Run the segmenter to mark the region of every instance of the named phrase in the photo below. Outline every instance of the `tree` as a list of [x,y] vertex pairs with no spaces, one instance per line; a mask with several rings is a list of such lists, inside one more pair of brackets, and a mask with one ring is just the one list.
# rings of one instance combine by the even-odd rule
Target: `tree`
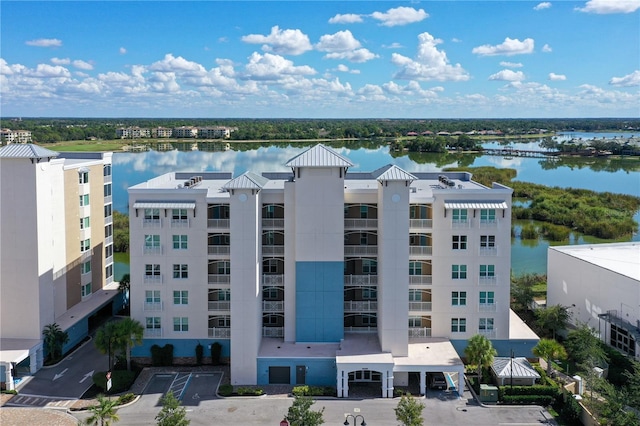
[[629,397],[628,404],[636,410],[640,410],[640,362],[636,361],[631,361],[632,366],[631,371],[627,371],[623,374],[627,380],[626,385],[628,392]]
[[124,298],[125,312],[129,312],[128,306],[130,301],[130,273],[129,275],[128,273],[123,275],[119,283],[119,287],[118,288],[120,292],[124,294]]
[[61,330],[60,326],[56,323],[52,323],[45,326],[43,330],[44,345],[50,360],[59,360],[62,356],[62,351],[64,344],[68,343],[69,339],[68,332]]
[[464,351],[466,359],[468,364],[476,365],[478,378],[478,386],[480,383],[481,379],[482,367],[486,368],[492,365],[494,358],[497,354],[497,352],[493,347],[491,341],[484,336],[479,334],[477,334],[469,339],[467,346]]
[[546,281],[546,276],[537,274],[530,274],[526,273],[519,276],[511,276],[511,292],[512,308],[519,313],[523,313],[529,310],[535,294],[534,287],[538,283]]
[[92,415],[86,419],[86,425],[97,425],[98,423],[102,426],[107,426],[111,425],[111,422],[118,422],[119,418],[116,407],[118,403],[118,399],[112,400],[104,397],[104,395],[98,395],[97,397],[98,405],[87,408]]
[[314,402],[311,398],[312,397],[296,395],[292,404],[289,408],[285,418],[289,421],[290,426],[318,426],[324,424],[323,415],[324,407],[319,411],[313,411],[310,409]]
[[116,341],[118,334],[117,324],[114,320],[105,324],[97,330],[94,339],[94,344],[100,353],[109,355],[109,364],[107,372],[111,370],[113,366],[112,359],[112,354],[114,354],[114,350],[117,346]]
[[542,358],[547,362],[547,374],[551,376],[551,359],[566,359],[567,355],[565,348],[559,343],[555,340],[551,339],[544,339],[543,337],[533,349],[532,352],[535,356]]
[[143,325],[138,321],[128,317],[116,323],[116,329],[117,335],[116,344],[118,345],[118,349],[125,352],[127,363],[127,370],[131,370],[131,347],[142,344],[144,329]]
[[551,330],[553,339],[555,339],[557,331],[566,329],[570,316],[568,309],[568,307],[559,304],[543,309],[536,310],[536,321],[541,330]]
[[425,407],[425,405],[419,402],[409,394],[407,395],[403,395],[397,406],[394,410],[396,415],[396,419],[404,426],[422,426],[423,424],[422,412]]
[[595,336],[595,331],[586,324],[583,323],[578,325],[576,329],[569,331],[567,338],[565,342],[565,347],[570,358],[577,364],[582,364],[591,359],[595,360],[597,362],[602,361],[607,359],[606,353],[601,344],[599,338]]
[[172,391],[170,391],[161,399],[162,409],[155,418],[158,426],[186,426],[190,424],[190,420],[186,418],[186,409],[182,407],[180,402],[174,395]]

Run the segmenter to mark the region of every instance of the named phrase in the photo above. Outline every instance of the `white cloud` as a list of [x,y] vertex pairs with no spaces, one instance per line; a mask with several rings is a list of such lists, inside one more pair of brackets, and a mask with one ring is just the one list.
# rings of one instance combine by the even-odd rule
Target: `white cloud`
[[639,9],[640,9],[640,0],[589,0],[583,8],[577,7],[574,9],[586,13],[603,14],[626,13],[632,13]]
[[51,62],[55,65],[67,65],[71,63],[71,60],[68,58],[61,58],[53,57],[55,58],[51,58]]
[[315,70],[308,66],[294,66],[293,62],[281,56],[268,53],[261,55],[255,51],[249,58],[249,62],[245,65],[246,77],[259,80],[279,80],[286,76],[307,75],[317,74]]
[[279,54],[299,55],[312,49],[308,36],[297,29],[280,30],[278,26],[273,26],[269,35],[251,34],[241,38],[242,42],[253,44],[264,44],[261,49],[266,52],[272,52]]
[[455,43],[459,43],[463,41],[462,40],[454,37],[454,38],[451,39],[451,41]]
[[29,40],[24,43],[30,46],[43,47],[58,47],[62,46],[62,41],[58,39],[33,39],[35,40]]
[[543,48],[542,46],[542,52],[543,52],[547,53],[552,52],[552,48],[547,44],[544,44]]
[[327,21],[331,24],[342,24],[355,23],[359,23],[363,22],[363,20],[361,16],[357,14],[338,14],[331,18]]
[[389,82],[384,84],[383,83],[382,87],[387,93],[398,96],[401,95],[404,97],[409,96],[416,96],[422,98],[434,98],[438,97],[439,87],[428,90],[423,89],[417,81],[410,81],[407,85],[403,86],[396,83],[392,81]]
[[335,52],[325,55],[325,59],[330,59],[347,60],[351,62],[358,63],[362,63],[378,57],[379,56],[371,52],[367,48],[362,48],[351,51],[343,52]]
[[518,68],[523,67],[523,64],[521,63],[517,63],[505,61],[501,61],[500,64],[500,66],[513,68]]
[[189,61],[180,56],[175,57],[170,53],[165,55],[163,60],[155,62],[149,66],[149,70],[161,72],[176,72],[194,75],[203,75],[206,71],[203,66],[195,62]]
[[548,74],[548,79],[552,81],[564,81],[566,80],[566,76],[561,74],[556,74],[552,72]]
[[530,38],[521,41],[517,39],[512,39],[507,37],[503,43],[495,46],[489,45],[484,45],[473,48],[472,53],[484,56],[504,55],[509,56],[520,54],[529,54],[533,52],[534,46],[534,40]]
[[390,27],[404,25],[419,22],[429,17],[429,15],[422,9],[417,10],[410,7],[399,7],[390,9],[385,12],[375,12],[370,15],[375,19],[381,21],[381,25]]
[[82,70],[93,70],[93,65],[85,61],[81,60],[74,60],[72,64],[75,67]]
[[610,80],[609,84],[611,85],[625,87],[640,86],[640,70],[637,70],[632,73],[622,77],[614,77]]
[[460,64],[451,65],[448,60],[445,52],[438,50],[436,46],[443,41],[439,39],[436,39],[430,34],[426,32],[418,35],[419,45],[415,60],[396,53],[392,54],[391,62],[401,68],[393,77],[397,79],[416,80],[460,81],[465,81],[469,79],[468,73],[462,68]]
[[71,77],[69,70],[64,67],[60,66],[53,66],[46,64],[38,64],[35,71],[28,74],[33,77],[52,78],[67,78]]
[[123,47],[120,47],[119,49],[119,53],[122,55],[126,54],[127,53],[127,49]]
[[525,79],[525,74],[521,71],[513,71],[508,69],[504,69],[490,76],[489,80],[514,82],[515,81],[521,81]]
[[353,50],[361,47],[360,41],[356,40],[349,30],[341,31],[334,34],[327,34],[320,37],[320,41],[314,46],[317,50],[325,52],[341,52]]
[[536,11],[550,8],[553,5],[549,2],[541,2],[532,9],[536,10]]
[[352,69],[350,69],[347,65],[341,64],[339,64],[335,69],[335,71],[348,73],[353,74],[360,74],[360,70]]
[[403,48],[405,47],[401,44],[397,42],[394,42],[388,45],[383,44],[381,47],[387,49],[396,49]]

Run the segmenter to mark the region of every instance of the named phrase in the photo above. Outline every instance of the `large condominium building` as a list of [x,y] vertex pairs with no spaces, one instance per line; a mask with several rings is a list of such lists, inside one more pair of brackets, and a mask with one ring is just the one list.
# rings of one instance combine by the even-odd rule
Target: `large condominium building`
[[149,357],[151,345],[173,344],[175,357],[194,357],[195,345],[219,342],[230,359],[232,384],[300,383],[336,386],[339,396],[348,396],[350,384],[361,381],[378,382],[383,397],[393,397],[393,386],[408,384],[410,377],[419,377],[420,391],[424,393],[429,373],[446,372],[452,386],[462,386],[464,367],[458,354],[471,336],[480,333],[505,347],[524,341],[537,339],[532,333],[510,331],[513,313],[509,310],[511,189],[495,183],[491,189],[472,181],[469,172],[409,173],[393,165],[371,172],[348,172],[351,161],[329,148],[318,144],[286,162],[292,172],[255,174],[250,171],[235,178],[229,173],[169,173],[129,188],[131,265],[131,315],[146,326],[144,345],[134,348],[134,356]]
[[32,132],[25,130],[13,130],[5,128],[0,130],[0,145],[7,145],[13,143],[32,143]]
[[56,323],[70,336],[65,351],[77,344],[86,336],[94,318],[99,314],[112,315],[112,300],[118,294],[117,284],[113,283],[113,246],[111,153],[59,153],[31,144],[11,144],[0,149],[0,381],[11,390],[14,386],[14,373],[21,371],[35,372],[42,366],[44,358],[42,336],[45,325]]

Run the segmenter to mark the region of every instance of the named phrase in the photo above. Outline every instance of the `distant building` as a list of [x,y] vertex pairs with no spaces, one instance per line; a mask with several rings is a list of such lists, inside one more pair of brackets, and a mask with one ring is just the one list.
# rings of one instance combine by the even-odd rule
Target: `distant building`
[[605,343],[638,360],[640,359],[640,243],[636,242],[561,246],[548,247],[547,294],[547,306],[562,305],[568,307],[573,324],[585,323],[598,332],[600,337]]
[[23,144],[32,142],[32,132],[25,130],[13,130],[6,128],[0,130],[0,140],[2,143],[2,145],[6,145],[10,144],[15,143]]
[[101,313],[111,314],[114,310],[113,299],[120,294],[114,282],[111,153],[59,153],[31,144],[11,144],[0,149],[0,379],[9,390],[14,388],[14,371],[26,371],[33,373],[43,366],[44,354],[42,335],[44,327],[55,322],[68,333],[70,339],[63,349],[69,350],[87,336],[92,318]]
[[204,127],[198,128],[198,138],[207,139],[229,138],[231,134],[232,129],[227,127],[221,126],[217,126],[213,127]]
[[162,138],[168,138],[172,137],[173,131],[174,130],[170,128],[159,127],[152,129],[152,135],[153,137]]
[[198,128],[193,126],[183,126],[179,127],[173,128],[172,135],[173,137],[178,138],[196,138],[198,135]]
[[151,133],[150,129],[137,127],[138,126],[132,126],[134,127],[120,128],[116,129],[116,137],[123,139],[132,139],[147,138],[151,137]]

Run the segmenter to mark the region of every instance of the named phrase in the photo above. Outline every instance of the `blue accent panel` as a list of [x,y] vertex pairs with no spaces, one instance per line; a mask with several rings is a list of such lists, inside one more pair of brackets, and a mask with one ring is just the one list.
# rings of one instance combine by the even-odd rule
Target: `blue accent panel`
[[344,336],[343,318],[344,314],[344,261],[333,261],[329,262],[296,262],[296,342],[339,342]]
[[132,357],[151,357],[151,348],[153,345],[157,345],[161,347],[167,344],[172,344],[174,347],[174,357],[191,357],[195,358],[195,349],[199,342],[204,346],[204,357],[210,357],[211,355],[210,345],[216,342],[220,343],[222,346],[222,350],[221,357],[226,358],[230,357],[230,339],[225,339],[221,340],[217,339],[143,339],[142,345],[132,347]]
[[[497,351],[499,357],[510,357],[512,349],[515,356],[520,357],[535,358],[532,352],[533,347],[537,346],[538,340],[534,339],[527,340],[525,339],[519,339],[515,340],[491,340],[493,346]],[[452,344],[460,357],[465,358],[464,351],[468,343],[468,340],[451,340]]]
[[68,332],[69,340],[63,347],[63,353],[66,353],[72,349],[84,339],[88,334],[88,316],[79,321],[71,327],[64,331]]
[[315,386],[328,386],[335,387],[337,378],[335,358],[257,358],[257,385],[265,385],[269,384],[269,367],[279,367],[286,366],[290,367],[290,384],[296,384],[296,366],[306,366],[306,371],[305,384]]

